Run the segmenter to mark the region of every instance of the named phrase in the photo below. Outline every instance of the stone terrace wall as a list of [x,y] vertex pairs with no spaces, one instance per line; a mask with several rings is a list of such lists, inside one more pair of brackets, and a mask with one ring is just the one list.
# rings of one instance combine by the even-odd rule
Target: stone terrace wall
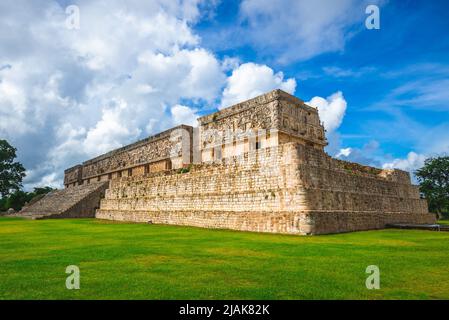
[[299,184],[297,167],[291,156],[296,154],[293,144],[250,152],[238,157],[224,159],[221,163],[194,165],[188,173],[178,173],[174,171],[156,174],[146,177],[132,177],[113,180],[96,216],[97,218],[108,219],[196,226],[212,228],[225,228],[241,230],[289,233],[307,233],[308,225],[306,221],[301,221],[300,212],[305,209],[303,202],[305,198]]
[[110,152],[93,159],[87,161],[83,163],[83,171],[82,175],[84,179],[95,177],[100,175],[130,168],[148,163],[157,162],[165,159],[169,159],[175,157],[181,157],[181,149],[179,149],[179,154],[175,155],[171,154],[171,152],[175,148],[172,146],[180,141],[173,141],[172,133],[178,129],[183,129],[188,131],[191,135],[192,131],[192,127],[183,125],[171,129],[137,142]]
[[96,214],[96,218],[196,226],[202,227],[299,234],[317,234],[383,228],[386,223],[396,222],[411,223],[434,222],[434,217],[427,213],[425,200],[419,199],[417,188],[411,185],[407,174],[398,170],[387,171],[333,159],[320,150],[293,143],[288,143],[280,146],[251,151],[240,157],[223,159],[220,163],[195,165],[186,174],[172,171],[141,177],[130,177],[111,180],[111,185]]
[[418,186],[411,185],[409,173],[399,170],[384,170],[349,162],[334,159],[314,149],[302,146],[297,146],[301,184],[306,192],[310,220],[314,222],[313,233],[327,233],[384,228],[387,223],[435,223],[435,216],[428,213],[426,200],[420,198]]

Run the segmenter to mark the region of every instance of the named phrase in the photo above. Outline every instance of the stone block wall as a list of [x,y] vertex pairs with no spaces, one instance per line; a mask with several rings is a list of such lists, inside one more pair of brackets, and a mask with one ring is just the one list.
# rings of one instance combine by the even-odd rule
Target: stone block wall
[[113,180],[96,214],[97,218],[106,219],[196,226],[210,228],[226,228],[240,230],[298,234],[317,234],[382,228],[388,223],[433,223],[435,218],[427,212],[425,200],[419,199],[417,188],[411,185],[406,173],[395,170],[387,171],[333,159],[320,150],[295,143],[287,143],[280,146],[251,151],[239,156],[223,159],[214,163],[194,165],[185,174],[175,170],[138,177],[124,177]]
[[302,145],[297,145],[297,155],[301,184],[306,193],[307,214],[311,223],[312,233],[320,234],[384,228],[386,224],[397,223],[414,223],[418,224],[435,223],[435,216],[429,213],[426,200],[420,198],[418,186],[412,185],[409,173],[401,170],[384,170],[349,162],[334,159],[322,152]]
[[300,212],[306,209],[303,204],[304,195],[298,184],[297,170],[290,158],[293,149],[291,145],[252,151],[238,157],[228,158],[216,163],[193,165],[188,172],[171,171],[143,177],[123,178],[111,181],[111,186],[101,204],[96,217],[102,219],[196,226],[210,228],[224,228],[240,230],[297,234],[308,233],[308,224],[302,221]]
[[296,142],[312,146],[321,151],[327,144],[324,132],[324,128],[320,121],[317,109],[309,106],[298,98],[279,90],[274,90],[267,93],[199,118],[199,145],[201,152],[201,161],[206,162],[217,160],[217,158],[238,155],[253,150],[252,146],[257,144],[257,148],[263,148],[291,142]]
[[64,185],[67,186],[76,186],[82,184],[82,165],[76,165],[76,166],[69,168],[64,171]]
[[153,174],[147,176],[125,177],[111,181],[111,186],[101,204],[101,210],[124,210],[128,211],[153,209],[171,211],[199,211],[203,210],[243,212],[254,211],[265,211],[269,212],[281,208],[285,208],[291,211],[304,209],[300,200],[302,196],[296,177],[295,168],[288,158],[291,154],[286,151],[289,146],[264,149],[247,153],[239,157],[227,158],[218,163],[200,164],[191,166],[190,171],[183,173],[177,170]]
[[143,175],[147,173],[165,170],[173,168],[180,168],[191,162],[192,152],[192,136],[193,128],[185,125],[181,125],[176,127],[123,147],[109,152],[84,162],[84,163],[65,170],[64,183],[66,188],[84,184],[85,185],[95,182],[102,181],[106,181],[123,176],[128,176]]

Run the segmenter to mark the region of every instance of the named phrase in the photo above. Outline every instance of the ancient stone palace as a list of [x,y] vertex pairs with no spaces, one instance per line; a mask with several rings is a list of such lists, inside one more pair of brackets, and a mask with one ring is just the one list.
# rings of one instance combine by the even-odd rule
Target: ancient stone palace
[[198,128],[182,125],[89,160],[66,170],[64,180],[65,189],[54,192],[24,209],[22,215],[37,218],[92,217],[102,219],[161,224],[185,225],[209,228],[223,228],[248,231],[296,234],[323,234],[383,228],[390,223],[435,223],[435,216],[428,212],[426,200],[420,198],[418,187],[411,184],[409,173],[398,170],[384,170],[331,158],[323,149],[327,145],[324,128],[320,121],[317,109],[307,105],[301,100],[280,90],[275,90],[198,119]]

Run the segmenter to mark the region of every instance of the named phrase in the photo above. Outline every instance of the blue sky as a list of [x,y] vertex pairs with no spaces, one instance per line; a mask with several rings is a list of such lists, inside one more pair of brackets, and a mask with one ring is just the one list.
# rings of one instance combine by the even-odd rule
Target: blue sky
[[[0,137],[8,140],[18,148],[19,159],[28,170],[26,188],[46,184],[61,186],[63,169],[91,157],[180,123],[194,124],[196,117],[272,89],[280,87],[317,107],[328,131],[328,153],[339,158],[387,168],[395,167],[411,171],[422,165],[424,158],[449,152],[449,1],[387,1],[323,0],[165,1],[158,0],[142,1],[89,1],[85,0],[43,1],[7,0],[0,3]],[[365,8],[372,3],[380,8],[380,30],[370,30],[365,27]],[[79,25],[66,25],[73,11],[66,11],[68,5],[75,5],[79,12]]]
[[[316,95],[325,96],[338,90],[343,92],[348,105],[340,130],[341,146],[361,149],[368,143],[375,141],[380,144],[379,150],[368,156],[380,159],[367,163],[380,164],[387,158],[406,158],[408,153],[412,151],[436,153],[448,151],[449,95],[449,21],[448,17],[449,5],[447,1],[426,2],[422,1],[397,1],[379,2],[381,26],[380,30],[369,30],[364,27],[363,21],[368,15],[361,11],[357,22],[347,26],[344,31],[346,39],[341,49],[322,52],[305,59],[291,59],[287,61],[278,61],[279,50],[265,49],[246,41],[232,45],[233,41],[214,41],[216,33],[226,33],[231,29],[246,28],[239,11],[240,1],[227,1],[219,4],[214,18],[200,23],[196,28],[205,41],[210,40],[210,48],[220,56],[237,56],[243,61],[253,61],[257,63],[267,64],[278,70],[282,70],[287,77],[294,77],[299,82],[295,94],[307,101]],[[295,50],[295,44],[279,43],[281,50]],[[427,149],[427,145],[442,139],[441,148],[436,147]],[[297,28],[301,28],[302,23],[298,22]],[[283,24],[282,20],[275,23]],[[401,88],[405,89],[396,94]]]

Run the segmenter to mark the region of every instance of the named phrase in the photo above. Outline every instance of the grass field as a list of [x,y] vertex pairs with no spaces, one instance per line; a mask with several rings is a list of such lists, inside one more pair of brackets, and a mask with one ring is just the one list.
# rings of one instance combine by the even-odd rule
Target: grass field
[[[449,233],[406,230],[384,230],[321,236],[294,236],[240,232],[183,227],[156,225],[111,223],[92,219],[54,220],[31,221],[14,218],[0,218],[0,299],[449,299]],[[81,290],[67,290],[65,286],[65,268],[69,265],[78,265],[81,273]],[[365,286],[367,265],[377,265],[380,269],[380,290],[368,290]]]

